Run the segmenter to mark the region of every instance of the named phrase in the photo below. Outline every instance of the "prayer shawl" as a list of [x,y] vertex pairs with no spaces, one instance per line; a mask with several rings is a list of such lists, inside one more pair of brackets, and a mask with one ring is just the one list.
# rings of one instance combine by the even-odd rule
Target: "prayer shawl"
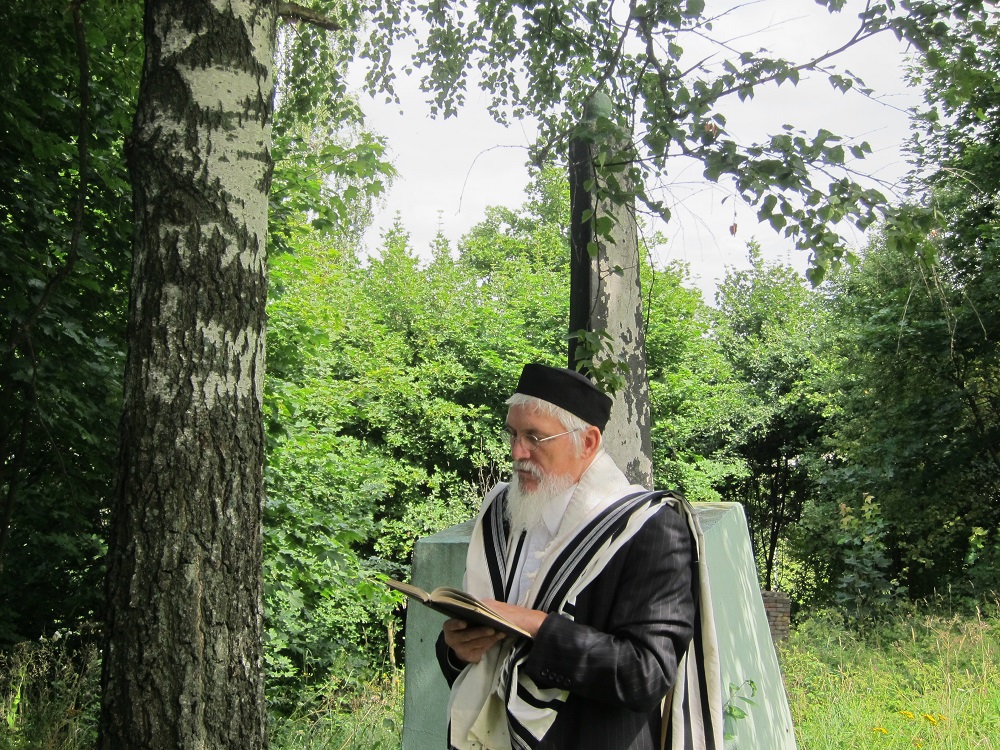
[[[562,523],[530,588],[527,601],[532,608],[572,618],[575,600],[617,553],[665,503],[679,508],[688,520],[699,561],[700,605],[693,643],[679,663],[675,687],[664,701],[663,747],[669,750],[722,750],[721,691],[714,626],[708,592],[707,574],[701,553],[701,533],[685,499],[672,493],[654,492],[629,484],[610,458],[602,454],[586,472]],[[488,652],[479,663],[467,666],[453,685],[449,707],[451,747],[457,750],[525,750],[536,746],[548,730],[570,694],[558,688],[542,688],[519,669],[531,647],[527,641],[510,638]],[[510,545],[503,511],[506,485],[499,485],[487,497],[470,541],[465,586],[470,593],[505,601],[512,577],[517,574],[521,544]]]
[[722,750],[724,745],[722,706],[721,669],[711,596],[708,566],[704,556],[704,537],[698,521],[688,501],[679,494],[670,493],[687,520],[695,545],[698,573],[699,595],[693,638],[679,664],[675,684],[664,700],[661,746],[665,750]]

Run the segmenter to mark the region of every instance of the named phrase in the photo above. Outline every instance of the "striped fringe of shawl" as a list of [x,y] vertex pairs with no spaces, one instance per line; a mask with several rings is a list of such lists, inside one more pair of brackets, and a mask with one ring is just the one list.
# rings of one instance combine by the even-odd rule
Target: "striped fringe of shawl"
[[688,522],[696,547],[698,574],[698,609],[693,638],[679,664],[675,685],[663,701],[662,750],[722,750],[724,743],[723,726],[721,676],[718,647],[707,562],[704,555],[704,537],[698,521],[688,501],[678,494],[668,493],[676,499]]

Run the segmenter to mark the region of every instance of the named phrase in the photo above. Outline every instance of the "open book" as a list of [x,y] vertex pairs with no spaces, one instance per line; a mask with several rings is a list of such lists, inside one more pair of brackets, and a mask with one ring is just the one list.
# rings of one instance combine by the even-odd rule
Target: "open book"
[[392,589],[399,591],[436,611],[473,624],[491,627],[515,635],[530,639],[531,635],[493,610],[477,598],[461,590],[450,587],[439,587],[430,592],[413,585],[388,579],[384,582]]

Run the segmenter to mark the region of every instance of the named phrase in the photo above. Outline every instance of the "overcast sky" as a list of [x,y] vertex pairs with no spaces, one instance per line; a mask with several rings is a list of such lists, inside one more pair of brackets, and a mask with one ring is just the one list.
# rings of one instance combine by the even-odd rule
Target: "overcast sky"
[[[525,164],[533,132],[530,122],[505,128],[494,123],[486,112],[486,96],[473,89],[458,118],[432,120],[414,81],[398,81],[402,108],[367,99],[363,105],[373,129],[387,136],[399,176],[367,237],[368,248],[378,247],[380,236],[398,212],[417,252],[425,252],[440,227],[453,246],[467,230],[483,218],[486,205],[520,206],[528,176]],[[853,140],[867,140],[876,152],[856,168],[892,181],[905,173],[905,159],[899,150],[909,132],[906,110],[919,96],[903,84],[904,49],[886,32],[837,57],[836,66],[858,74],[880,95],[876,102],[857,93],[842,94],[830,88],[825,76],[814,74],[797,84],[761,89],[747,104],[726,104],[727,129],[746,145],[776,131],[786,122],[811,134],[822,127]],[[680,260],[689,263],[696,281],[709,302],[727,266],[746,267],[746,243],[753,237],[762,243],[768,256],[787,261],[804,270],[807,256],[757,222],[754,211],[727,197],[725,187],[712,186],[700,180],[700,168],[691,165],[671,172],[672,191],[666,198],[673,208],[673,218],[665,229],[669,242],[659,250],[659,261]],[[737,39],[733,44],[742,49],[764,48],[798,62],[841,45],[857,29],[856,15],[864,3],[849,0],[843,13],[832,16],[808,0],[761,0],[715,25],[716,35]],[[736,206],[737,234],[730,236]]]

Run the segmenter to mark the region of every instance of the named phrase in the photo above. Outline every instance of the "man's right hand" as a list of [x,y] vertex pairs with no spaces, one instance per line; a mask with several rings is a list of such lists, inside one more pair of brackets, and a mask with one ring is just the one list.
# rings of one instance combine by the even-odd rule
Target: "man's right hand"
[[462,661],[469,663],[479,663],[484,653],[506,637],[505,633],[489,627],[473,626],[463,620],[453,619],[447,619],[442,626],[445,642]]

